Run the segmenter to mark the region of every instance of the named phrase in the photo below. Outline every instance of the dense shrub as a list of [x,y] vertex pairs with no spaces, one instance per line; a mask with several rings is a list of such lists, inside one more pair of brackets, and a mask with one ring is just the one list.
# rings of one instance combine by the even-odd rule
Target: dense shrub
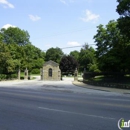
[[7,74],[6,77],[6,79],[16,79],[17,78],[17,74]]
[[11,79],[16,79],[17,78],[17,74],[11,74],[11,78],[10,76]]
[[20,79],[23,80],[24,78],[24,76],[21,76]]
[[6,79],[8,77],[4,74],[0,74],[0,81]]
[[34,69],[30,72],[33,74],[40,74],[40,70],[38,69]]

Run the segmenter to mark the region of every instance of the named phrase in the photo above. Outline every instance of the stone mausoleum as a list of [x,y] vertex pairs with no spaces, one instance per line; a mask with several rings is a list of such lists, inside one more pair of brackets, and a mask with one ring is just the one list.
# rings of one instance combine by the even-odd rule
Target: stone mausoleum
[[55,62],[50,60],[50,61],[44,63],[44,64],[41,70],[41,80],[51,80],[49,81],[53,80],[51,81],[57,81],[61,80],[61,70],[59,68],[59,64]]

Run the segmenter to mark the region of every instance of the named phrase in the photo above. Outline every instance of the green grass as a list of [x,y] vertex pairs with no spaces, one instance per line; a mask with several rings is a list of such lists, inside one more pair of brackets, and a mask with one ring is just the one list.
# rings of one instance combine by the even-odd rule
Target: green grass
[[130,86],[130,76],[128,75],[123,77],[117,78],[113,76],[106,77],[102,75],[103,76],[96,76],[92,79],[90,80],[94,82],[98,82],[101,83],[99,82],[104,83],[102,82],[107,83],[116,83],[125,84],[129,84]]
[[[32,76],[40,76],[40,74],[29,74]],[[24,72],[22,72],[21,71],[20,76],[23,76],[24,78]]]

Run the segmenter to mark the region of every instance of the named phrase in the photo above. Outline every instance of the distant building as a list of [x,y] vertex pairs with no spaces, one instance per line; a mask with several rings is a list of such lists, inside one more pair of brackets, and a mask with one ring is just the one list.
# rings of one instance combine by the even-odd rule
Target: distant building
[[44,63],[44,64],[41,70],[41,80],[49,80],[52,81],[50,80],[57,81],[61,80],[61,70],[59,68],[59,64],[55,62],[50,60],[50,61]]

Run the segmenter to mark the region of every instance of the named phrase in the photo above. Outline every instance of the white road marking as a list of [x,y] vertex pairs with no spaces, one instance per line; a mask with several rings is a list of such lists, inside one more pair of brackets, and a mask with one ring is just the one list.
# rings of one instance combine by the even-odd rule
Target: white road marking
[[96,118],[100,118],[112,120],[115,120],[115,118],[107,117],[95,115],[86,114],[73,112],[61,110],[56,109],[52,109],[43,107],[38,107],[39,109],[43,109],[48,111],[52,111],[64,113],[73,114],[83,116],[87,116]]

